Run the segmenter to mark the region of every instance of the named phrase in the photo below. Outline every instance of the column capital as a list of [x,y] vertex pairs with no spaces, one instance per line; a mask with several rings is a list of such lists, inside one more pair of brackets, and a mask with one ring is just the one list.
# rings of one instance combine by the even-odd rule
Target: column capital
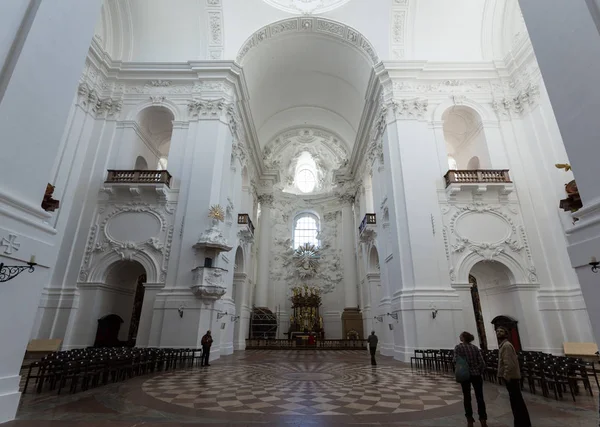
[[351,193],[345,193],[338,195],[339,202],[340,201],[343,205],[350,206],[355,202],[355,195]]
[[274,200],[274,196],[271,194],[259,194],[258,196],[258,200],[261,205],[262,206],[271,208],[273,205]]

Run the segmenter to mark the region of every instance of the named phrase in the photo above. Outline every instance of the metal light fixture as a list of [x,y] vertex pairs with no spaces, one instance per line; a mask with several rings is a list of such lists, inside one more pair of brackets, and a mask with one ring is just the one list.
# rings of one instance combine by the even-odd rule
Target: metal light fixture
[[436,319],[438,311],[438,310],[434,308],[432,311],[432,318],[435,319]]
[[183,305],[178,308],[178,313],[181,319],[183,317],[184,311],[184,307]]
[[392,313],[387,313],[387,317],[388,316],[392,318],[397,321],[398,319],[398,313],[396,312]]
[[227,312],[220,312],[218,313],[217,314],[217,320],[221,320],[220,319],[228,314]]
[[230,317],[231,322],[237,322],[239,320],[240,316],[238,315],[231,315],[231,319]]
[[26,266],[8,266],[3,263],[0,263],[0,282],[6,282],[14,278],[24,271],[28,271],[29,273],[33,273],[37,264],[35,262],[35,256],[32,256],[30,260]]
[[597,273],[599,270],[600,262],[597,261],[596,257],[592,257],[590,262],[589,263],[589,264],[591,267],[592,272]]
[[381,315],[379,316],[374,316],[374,319],[378,322],[383,322],[383,316]]

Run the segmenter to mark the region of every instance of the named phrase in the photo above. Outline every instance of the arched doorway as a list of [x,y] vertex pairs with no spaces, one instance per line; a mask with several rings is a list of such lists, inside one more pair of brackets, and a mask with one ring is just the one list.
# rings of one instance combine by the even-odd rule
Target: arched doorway
[[477,331],[477,335],[479,340],[480,347],[483,351],[488,349],[487,336],[485,330],[485,326],[479,293],[478,285],[477,284],[477,279],[473,275],[469,275],[469,282],[471,285],[471,295],[476,324]]
[[505,318],[512,319],[515,326],[520,312],[519,295],[511,289],[511,284],[514,278],[508,267],[498,261],[481,261],[473,266],[469,275],[473,313],[475,320],[479,345],[484,350],[498,347],[495,331],[498,326],[491,322]]
[[144,297],[144,285],[146,281],[146,272],[143,266],[135,261],[118,261],[110,266],[107,273],[104,286],[96,288],[93,295],[86,295],[87,298],[94,298],[93,307],[99,307],[90,314],[98,319],[94,345],[99,347],[130,346],[135,346],[139,323],[141,316]]

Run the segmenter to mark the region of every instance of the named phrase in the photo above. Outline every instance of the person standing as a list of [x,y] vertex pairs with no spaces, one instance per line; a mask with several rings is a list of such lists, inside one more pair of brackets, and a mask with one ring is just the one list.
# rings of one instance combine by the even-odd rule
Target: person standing
[[501,327],[495,330],[499,341],[498,378],[504,378],[509,395],[510,403],[513,414],[515,427],[531,427],[531,423],[527,407],[521,392],[521,376],[519,363],[517,355],[513,345],[508,341],[508,330]]
[[480,349],[472,344],[474,337],[471,333],[464,331],[459,338],[461,343],[456,346],[454,350],[454,360],[458,370],[461,363],[468,365],[468,374],[465,375],[466,379],[461,379],[457,374],[457,380],[461,385],[463,394],[465,414],[468,423],[468,427],[473,427],[475,422],[473,415],[471,392],[472,385],[477,403],[478,414],[482,427],[487,427],[487,415],[483,392],[483,375],[486,365]]
[[213,341],[210,330],[208,330],[206,334],[202,337],[201,341],[202,349],[201,367],[204,366],[210,366],[209,362],[210,350]]
[[371,364],[372,366],[376,366],[377,364],[375,359],[375,355],[378,342],[378,338],[375,333],[375,331],[372,331],[371,335],[368,337],[367,342],[368,340],[369,349],[371,357]]

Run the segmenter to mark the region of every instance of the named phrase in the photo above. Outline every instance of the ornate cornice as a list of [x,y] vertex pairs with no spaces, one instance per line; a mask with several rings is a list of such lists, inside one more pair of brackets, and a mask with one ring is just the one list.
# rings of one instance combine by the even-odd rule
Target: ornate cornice
[[303,17],[285,19],[261,28],[252,35],[243,45],[236,59],[239,64],[243,64],[245,58],[248,53],[262,43],[270,39],[294,33],[310,33],[325,34],[338,39],[342,42],[354,46],[366,56],[373,65],[377,64],[379,60],[374,48],[366,38],[361,35],[358,31],[351,27],[329,19],[303,16]]

